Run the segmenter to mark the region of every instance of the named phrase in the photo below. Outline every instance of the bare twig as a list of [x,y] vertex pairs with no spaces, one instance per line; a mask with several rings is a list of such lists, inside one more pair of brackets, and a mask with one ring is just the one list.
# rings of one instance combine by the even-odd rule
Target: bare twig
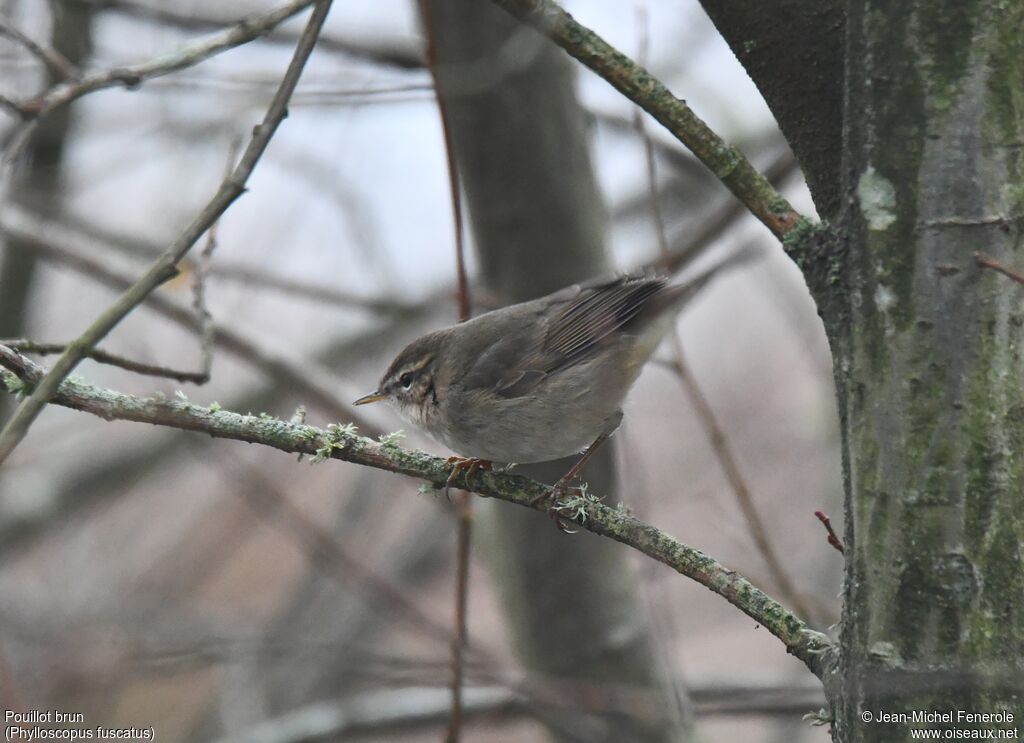
[[[381,432],[349,406],[340,402],[336,380],[312,362],[299,363],[290,357],[278,354],[258,343],[231,326],[213,323],[214,340],[217,347],[242,359],[271,378],[306,398],[307,402],[318,406],[322,411],[336,419],[350,420],[372,436]],[[102,260],[53,241],[42,240],[37,234],[8,224],[0,216],[0,234],[15,236],[19,247],[33,250],[43,259],[60,263],[117,291],[123,291],[133,284],[133,278],[114,270]],[[196,316],[190,307],[157,292],[148,295],[144,305],[181,327],[196,333],[200,332]]]
[[137,88],[147,80],[169,74],[195,65],[220,53],[240,46],[268,33],[279,24],[313,5],[316,0],[292,0],[264,14],[246,18],[223,30],[142,63],[100,71],[57,84],[30,100],[17,102],[25,122],[11,133],[4,144],[4,161],[9,163],[17,157],[27,137],[27,133],[38,120],[55,109],[96,91],[114,87]]
[[[142,398],[89,385],[74,379],[64,379],[52,399],[54,403],[100,416],[107,420],[128,420],[205,433],[211,437],[258,443],[284,452],[314,454],[314,460],[337,459],[422,479],[440,489],[450,478],[451,468],[446,459],[402,448],[391,441],[375,441],[356,434],[350,427],[332,426],[325,430],[306,425],[296,425],[268,416],[255,416],[198,406],[182,399]],[[693,579],[730,602],[773,634],[820,679],[830,668],[834,656],[831,642],[737,573],[695,549],[617,509],[603,505],[598,499],[580,496],[561,503],[563,517],[596,534],[619,541]],[[551,487],[511,473],[478,471],[471,477],[459,470],[452,479],[452,486],[540,511],[548,509],[542,501],[551,497]],[[4,389],[15,392],[38,385],[46,376],[45,370],[12,349],[0,345],[0,365],[10,371],[0,373]]]
[[[658,195],[657,172],[654,143],[647,130],[643,111],[634,105],[632,121],[633,129],[644,145],[647,182],[646,200],[650,208],[660,252],[664,257],[668,254],[667,231]],[[676,723],[680,728],[692,727],[693,713],[688,691],[666,660],[664,653],[658,651],[658,656],[664,667],[664,676],[674,682],[671,687]],[[647,8],[644,0],[634,0],[637,28],[637,61],[646,67],[649,48],[649,38]],[[652,605],[661,616],[652,613],[652,620],[660,619],[666,627],[678,628],[678,620],[668,602],[655,603],[655,594],[651,591],[650,598]],[[679,331],[673,329],[672,333],[675,337]]]
[[994,270],[1004,275],[1018,283],[1024,285],[1024,275],[1007,267],[993,258],[981,252],[975,252],[973,256],[977,265]]
[[686,361],[678,335],[673,335],[676,355],[675,370],[699,418],[732,492],[743,516],[745,525],[777,588],[784,600],[802,617],[812,617],[811,611],[793,584],[778,555],[749,488],[734,456],[730,445],[708,401]]
[[[747,529],[783,599],[802,617],[809,617],[810,613],[780,561],[754,501],[749,487],[732,452],[731,446],[707,398],[687,362],[678,329],[673,327],[669,335],[675,357],[675,371],[701,423],[702,427],[743,515]],[[673,256],[670,251],[665,224],[657,194],[657,165],[653,144],[646,128],[642,112],[638,107],[635,111],[635,125],[644,144],[650,202],[664,270],[673,270]],[[638,58],[642,65],[646,51],[646,38],[642,37]]]
[[754,168],[741,152],[727,144],[681,100],[676,97],[644,68],[610,45],[590,29],[578,23],[553,0],[493,0],[496,4],[550,38],[568,53],[602,77],[629,99],[649,113],[693,152],[746,207],[780,239],[806,218],[796,212],[786,199]]
[[[246,182],[287,112],[287,104],[314,46],[331,4],[331,0],[318,0],[282,81],[261,123],[254,130],[247,148],[238,164],[222,184],[212,199],[158,259],[151,268],[90,326],[61,356],[30,396],[23,400],[0,434],[0,465],[23,438],[34,420],[58,388],[62,379],[70,373],[86,353],[157,287],[177,273],[176,265],[199,238],[244,191]],[[227,33],[227,38],[237,42],[236,36],[253,38],[254,30],[241,26]]]
[[[672,273],[687,265],[703,252],[747,211],[739,201],[730,200],[713,213],[704,218],[695,230],[688,230],[679,240],[674,240],[667,266],[663,260],[661,265]],[[765,175],[773,186],[778,187],[794,174],[799,172],[798,162],[792,152],[786,149],[767,166]]]
[[[209,272],[209,261],[216,244],[216,229],[219,221],[213,224],[207,235],[207,242],[196,263],[193,287],[193,304],[200,336],[201,362],[199,372],[193,372],[140,362],[93,348],[86,353],[85,357],[98,362],[127,370],[142,375],[169,378],[181,382],[201,385],[209,382],[212,363],[212,351],[215,334],[215,327],[205,304],[205,279]],[[68,344],[34,342],[27,339],[6,339],[0,343],[23,352],[45,355],[60,354],[67,350]],[[227,162],[225,177],[229,176],[231,166],[235,159],[237,146],[233,146]]]
[[[192,7],[180,10],[161,0],[145,3],[134,0],[63,0],[90,6],[97,9],[114,11],[131,17],[189,30],[206,30],[220,28],[230,22],[223,17],[205,14],[205,9],[201,7]],[[317,45],[325,51],[343,54],[360,60],[401,70],[418,70],[423,68],[423,62],[413,38],[398,40],[392,43],[374,43],[364,39],[351,40],[324,33]],[[275,29],[264,37],[264,41],[294,46],[298,38],[295,32],[285,29]]]
[[451,714],[446,737],[447,743],[457,743],[460,737],[463,720],[463,695],[465,656],[468,645],[468,598],[470,559],[472,539],[473,508],[469,492],[459,491],[457,507],[458,518],[455,605],[455,629],[452,646]]
[[80,75],[79,69],[63,55],[55,49],[41,45],[16,28],[0,21],[0,36],[8,38],[24,47],[30,53],[42,62],[52,77],[57,80],[71,81],[77,79]]
[[[305,84],[298,89],[292,100],[292,106],[333,106],[350,105],[365,106],[377,102],[382,103],[431,100],[434,88],[431,82],[416,82],[357,86],[332,84],[328,85]],[[154,81],[154,88],[180,90],[191,93],[201,90],[208,90],[219,95],[228,94],[250,96],[272,86],[268,81],[246,78],[242,79],[211,75],[179,75]]]
[[239,282],[253,288],[268,289],[305,300],[348,309],[359,309],[377,313],[394,313],[399,312],[412,313],[416,306],[394,297],[377,298],[368,296],[359,296],[336,288],[332,286],[311,283],[307,281],[292,279],[238,263],[219,262],[210,268],[209,276],[217,280]]
[[[198,384],[204,384],[209,381],[212,369],[214,334],[213,320],[206,304],[206,279],[209,274],[211,257],[217,246],[217,235],[220,219],[214,221],[207,233],[207,240],[195,263],[193,278],[193,305],[199,326],[200,344],[200,372],[198,376],[201,380]],[[230,146],[223,177],[227,179],[230,175],[241,143],[236,140]]]
[[[202,384],[209,378],[201,372],[190,372],[157,365],[148,364],[112,354],[100,349],[92,348],[87,352],[86,357],[96,362],[120,368],[140,375],[167,378],[186,383]],[[2,339],[0,343],[22,352],[43,355],[51,355],[63,353],[69,344],[55,343],[40,343],[25,339]]]
[[[452,645],[451,715],[446,735],[446,743],[459,743],[463,719],[463,706],[462,702],[465,652],[468,641],[467,601],[472,533],[472,503],[467,492],[463,491],[458,494],[457,510],[458,516],[455,606],[455,634]],[[446,100],[442,94],[437,68],[437,56],[428,1],[420,0],[419,8],[425,31],[426,61],[432,78],[444,141],[454,227],[459,322],[465,322],[471,317],[471,301],[466,273],[464,253],[464,236],[461,191]]]
[[309,518],[272,482],[250,467],[232,461],[232,482],[248,483],[247,487],[236,489],[237,494],[245,496],[251,507],[267,517],[268,522],[283,529],[294,538],[312,563],[320,567],[326,576],[344,585],[355,582],[389,607],[390,613],[406,622],[407,626],[448,643],[454,639],[452,632],[414,603],[406,593],[383,577],[356,556],[352,555],[325,529]]
[[0,107],[8,111],[24,122],[31,120],[34,114],[22,104],[4,95],[0,95]]
[[835,531],[827,514],[821,511],[815,511],[815,516],[824,526],[828,534],[827,541],[831,546],[841,553],[845,554],[845,548],[842,541]]
[[[138,259],[153,260],[162,250],[161,246],[146,239],[120,233],[70,213],[60,213],[50,220],[48,216],[14,204],[6,204],[0,215],[0,233],[18,236],[35,246],[53,246],[60,251],[49,256],[55,260],[74,254],[74,263],[78,269],[81,261],[88,261],[90,265],[106,268],[104,262],[91,258],[94,243],[97,249],[109,250]],[[265,288],[310,301],[348,309],[359,309],[377,313],[403,313],[414,314],[421,307],[392,297],[377,298],[352,294],[330,286],[282,276],[243,263],[220,259],[205,272],[210,279],[242,283],[251,288]],[[73,250],[65,245],[57,245],[52,234],[54,226],[64,233],[73,233],[75,241],[81,245]],[[179,264],[186,270],[191,270],[193,262],[189,255]]]
[[[263,14],[244,19],[227,28],[138,64],[119,67],[86,75],[75,81],[56,85],[30,102],[39,116],[96,91],[114,87],[137,88],[148,80],[191,67],[223,52],[245,44],[266,34],[286,20],[314,5],[317,0],[291,0]],[[303,43],[304,37],[297,43]]]

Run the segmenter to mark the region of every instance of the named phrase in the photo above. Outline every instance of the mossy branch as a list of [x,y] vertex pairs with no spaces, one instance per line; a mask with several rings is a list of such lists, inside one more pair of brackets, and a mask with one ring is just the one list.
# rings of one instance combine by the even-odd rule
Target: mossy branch
[[[314,462],[336,459],[406,475],[442,487],[452,471],[445,459],[399,447],[395,434],[376,441],[357,434],[354,426],[331,425],[324,429],[263,415],[245,415],[221,409],[218,405],[198,406],[181,397],[169,399],[162,396],[142,398],[90,385],[74,379],[65,379],[50,402],[113,420],[126,420],[200,432],[215,437],[260,444],[286,452],[312,455]],[[595,498],[579,495],[562,503],[562,515],[586,530],[619,541],[668,566],[717,593],[772,633],[820,679],[827,672],[832,654],[831,642],[737,573],[723,566],[712,558],[620,510],[603,505]],[[542,511],[545,505],[530,505],[541,495],[551,490],[549,486],[515,474],[479,471],[467,480],[465,471],[459,471],[451,482],[454,487]],[[46,370],[9,348],[0,344],[0,381],[7,392],[25,394],[44,378]]]
[[653,117],[681,142],[781,241],[795,226],[810,221],[798,213],[738,149],[730,146],[681,100],[647,70],[609,44],[595,32],[579,23],[553,0],[493,0],[496,4],[549,38]]

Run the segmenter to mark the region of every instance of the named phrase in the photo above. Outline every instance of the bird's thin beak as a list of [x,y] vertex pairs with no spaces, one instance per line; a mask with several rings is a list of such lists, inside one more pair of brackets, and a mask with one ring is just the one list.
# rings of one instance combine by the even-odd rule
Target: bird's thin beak
[[351,404],[358,406],[373,403],[387,399],[387,395],[378,391],[375,391],[356,400]]

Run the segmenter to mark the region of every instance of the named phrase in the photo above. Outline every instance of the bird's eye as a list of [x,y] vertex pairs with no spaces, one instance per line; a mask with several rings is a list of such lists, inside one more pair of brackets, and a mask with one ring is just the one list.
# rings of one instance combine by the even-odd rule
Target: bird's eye
[[414,375],[410,372],[404,372],[399,378],[399,383],[407,390],[411,388],[414,379]]

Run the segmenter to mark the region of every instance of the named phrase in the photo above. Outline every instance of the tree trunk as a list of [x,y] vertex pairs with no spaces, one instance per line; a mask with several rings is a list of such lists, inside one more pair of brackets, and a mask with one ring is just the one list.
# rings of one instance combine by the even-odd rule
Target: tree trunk
[[836,175],[840,172],[843,99],[844,42],[846,5],[843,0],[775,0],[769,3],[744,0],[700,0],[702,6],[762,94],[801,166],[819,214],[824,219],[833,219],[840,206],[840,183]]
[[[973,251],[984,251],[1003,263],[1020,266],[1024,204],[1024,9],[1021,3],[852,0],[849,9],[845,190],[847,207],[841,230],[849,249],[838,273],[848,281],[843,300],[824,307],[835,357],[846,467],[847,567],[838,682],[833,692],[836,741],[905,741],[911,728],[1015,729],[1024,715],[1024,396],[1021,350],[1024,339],[1024,288],[974,264]],[[911,713],[915,710],[953,711],[953,723],[878,722],[879,713]],[[967,723],[956,719],[957,712],[1014,712],[1014,722]]]
[[[575,95],[572,63],[564,53],[487,2],[430,0],[426,5],[428,29],[436,45],[440,93],[447,104],[457,162],[468,200],[483,283],[505,303],[539,296],[610,269],[605,243],[607,220],[590,161],[585,118]],[[488,552],[518,655],[537,681],[552,684],[552,699],[601,713],[599,717],[571,714],[560,708],[551,716],[561,724],[550,727],[558,741],[666,741],[683,739],[687,724],[661,667],[626,553],[619,545],[582,533],[570,537],[558,532],[542,514],[490,501],[478,507],[482,549]],[[614,462],[610,445],[593,459],[583,478],[601,495],[617,492]],[[641,702],[618,712],[594,700],[600,689],[640,692]],[[527,475],[550,483],[567,471],[573,459],[521,468]]]

